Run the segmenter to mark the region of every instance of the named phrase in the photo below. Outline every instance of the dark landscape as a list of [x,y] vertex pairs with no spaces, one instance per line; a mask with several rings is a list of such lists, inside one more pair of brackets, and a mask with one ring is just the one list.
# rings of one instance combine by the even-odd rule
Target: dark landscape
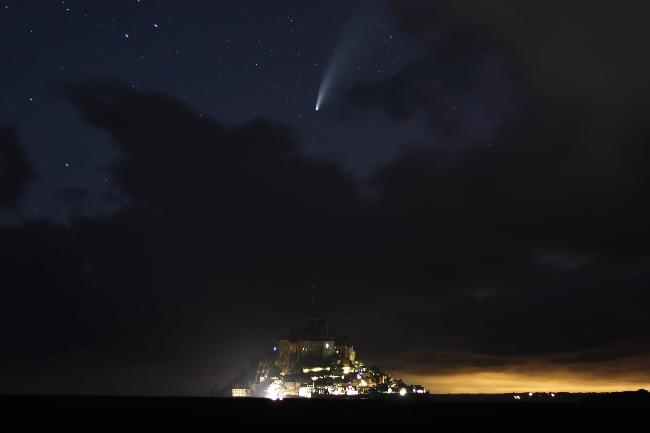
[[650,414],[650,398],[647,392],[640,392],[597,394],[559,394],[553,402],[546,398],[533,398],[521,401],[512,401],[512,394],[496,395],[432,395],[427,398],[402,400],[398,398],[370,400],[288,399],[277,401],[262,399],[150,397],[116,397],[8,396],[0,398],[0,415],[4,421],[17,421],[22,425],[43,424],[62,426],[121,426],[203,426],[217,429],[225,427],[239,431],[350,431],[549,431],[584,431],[609,427],[617,431],[627,428],[639,428],[646,423]]

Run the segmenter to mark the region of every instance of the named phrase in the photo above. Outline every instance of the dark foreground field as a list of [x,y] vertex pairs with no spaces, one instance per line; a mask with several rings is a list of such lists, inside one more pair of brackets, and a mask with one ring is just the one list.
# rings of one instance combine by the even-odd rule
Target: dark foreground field
[[430,398],[415,401],[403,399],[383,400],[294,400],[274,401],[257,399],[100,397],[0,397],[0,416],[4,425],[17,423],[23,426],[44,425],[48,427],[79,427],[93,431],[103,427],[128,428],[141,426],[152,427],[182,427],[193,426],[218,430],[226,427],[231,431],[326,431],[339,432],[362,431],[405,431],[412,430],[443,431],[545,431],[554,432],[563,431],[584,432],[596,429],[600,430],[621,431],[626,428],[645,431],[650,418],[650,401],[646,398],[593,398],[558,401],[508,401],[501,399]]

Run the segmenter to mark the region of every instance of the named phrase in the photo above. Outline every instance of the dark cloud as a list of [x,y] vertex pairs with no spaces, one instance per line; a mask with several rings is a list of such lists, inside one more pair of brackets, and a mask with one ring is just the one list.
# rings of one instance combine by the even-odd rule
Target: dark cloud
[[[645,31],[632,16],[644,5],[620,5],[608,25],[622,30],[610,40],[596,30],[613,11],[595,7],[587,14],[570,6],[561,17],[548,8],[539,11],[541,3],[488,5],[478,2],[393,2],[393,10],[400,29],[427,47],[422,56],[394,77],[353,87],[347,95],[350,103],[379,108],[398,118],[426,118],[431,129],[431,142],[421,144],[427,151],[406,155],[377,174],[374,181],[382,196],[377,213],[394,227],[386,250],[389,263],[401,263],[401,269],[424,294],[411,292],[410,299],[423,305],[401,324],[409,331],[403,349],[434,347],[444,354],[455,348],[463,354],[453,360],[459,368],[467,368],[486,355],[511,363],[528,356],[557,363],[557,353],[595,353],[628,339],[638,353],[646,353],[649,346],[648,324],[640,307],[648,301],[648,224],[650,209],[646,197],[650,184],[645,166],[649,163],[646,97],[635,94],[646,79],[637,71],[648,69],[647,60],[629,53],[640,42],[630,34]],[[466,132],[476,120],[464,122],[462,103],[472,99],[466,92],[481,88],[473,96],[490,93],[480,70],[497,62],[509,87],[498,84],[500,99],[489,98],[479,109],[493,130],[479,128],[483,141],[474,140]],[[565,46],[549,49],[549,39],[540,33],[553,28],[552,41],[566,40]],[[595,55],[592,69],[586,67],[584,49]],[[423,360],[432,360],[432,350],[414,351]],[[459,117],[448,116],[456,99]]]
[[649,6],[641,2],[612,5],[595,5],[589,2],[573,1],[558,10],[541,1],[521,2],[507,0],[487,3],[473,0],[457,1],[417,1],[389,1],[397,27],[415,43],[423,46],[423,54],[395,76],[376,82],[357,85],[349,92],[348,99],[358,105],[375,105],[398,117],[424,117],[437,135],[442,137],[444,143],[462,147],[477,141],[484,145],[494,142],[493,132],[508,123],[513,115],[526,107],[545,102],[563,107],[567,104],[581,103],[580,115],[576,120],[601,133],[627,122],[640,122],[648,107],[648,77],[650,73],[650,60],[636,54],[642,51],[650,34],[642,19],[648,12]]
[[[335,165],[303,159],[288,129],[261,120],[230,129],[197,114],[173,98],[158,94],[142,93],[115,83],[62,85],[60,91],[74,103],[91,123],[106,130],[113,136],[121,154],[110,169],[126,205],[110,217],[70,219],[68,229],[45,222],[34,222],[2,231],[6,287],[3,324],[18,322],[25,326],[10,341],[7,363],[35,363],[40,371],[59,375],[52,365],[91,365],[101,372],[108,359],[112,365],[105,374],[146,364],[164,363],[162,369],[171,375],[170,365],[209,357],[216,346],[235,344],[233,337],[252,333],[254,341],[273,337],[267,328],[260,337],[252,331],[265,319],[272,322],[275,310],[300,317],[312,283],[322,275],[339,273],[349,265],[338,258],[356,255],[343,244],[362,211],[354,185]],[[138,387],[138,383],[109,381],[99,372],[96,380],[86,383],[84,391],[95,392],[94,386]],[[182,391],[188,383],[172,377],[152,393],[172,384]],[[222,358],[217,366],[236,369]],[[76,201],[79,195],[73,191],[69,196]],[[204,367],[213,373],[216,366]]]
[[79,187],[71,186],[63,187],[58,190],[60,196],[64,203],[73,208],[75,214],[78,214],[82,209],[88,198],[89,194],[87,190]]
[[0,124],[0,206],[4,205],[8,205],[12,206],[16,205],[24,191],[26,186],[33,176],[33,172],[31,167],[18,140],[15,128],[6,127]]
[[[8,209],[10,225],[0,225],[0,392],[204,393],[232,379],[264,345],[307,316],[313,284],[321,312],[357,346],[359,357],[393,372],[444,383],[435,390],[447,392],[476,373],[506,374],[524,384],[527,378],[596,381],[647,387],[650,346],[650,190],[650,75],[648,2],[565,2],[558,6],[542,0],[388,0],[392,26],[378,9],[345,18],[343,11],[349,2],[287,2],[285,20],[268,19],[269,9],[222,4],[210,11],[198,2],[178,16],[176,8],[165,4],[89,10],[94,24],[72,9],[63,27],[56,5],[44,11],[38,30],[24,37],[34,11],[20,2],[6,9],[7,67],[1,68],[3,114],[20,125],[26,151],[13,128],[0,127],[0,213]],[[312,101],[341,28],[344,34],[335,51],[354,55],[331,58],[337,73],[329,104],[316,114]],[[134,30],[129,36],[96,30],[112,19]],[[358,169],[356,175],[306,154],[326,155]],[[95,74],[129,77],[129,82],[76,80]],[[249,119],[267,115],[285,124],[260,119],[233,126],[222,119]],[[200,112],[225,113],[217,120]],[[69,80],[51,91],[53,80]]]
[[379,82],[359,83],[348,92],[347,100],[355,106],[366,107],[378,106],[384,109],[388,115],[397,120],[422,120],[437,139],[428,146],[457,149],[479,145],[486,146],[492,143],[498,129],[511,119],[520,102],[515,97],[505,66],[500,63],[499,50],[482,39],[482,35],[476,31],[455,30],[448,32],[439,32],[426,43],[425,54],[396,74]]
[[[631,96],[643,77],[627,69],[645,61],[623,54],[599,34],[587,41],[604,17],[604,9],[582,18],[571,6],[561,18],[540,10],[537,1],[523,5],[507,2],[491,11],[480,2],[394,2],[393,10],[401,30],[427,47],[422,56],[390,80],[361,83],[350,90],[349,102],[385,110],[400,119],[424,118],[432,135],[421,151],[405,154],[376,173],[359,193],[359,187],[337,166],[305,158],[290,129],[260,120],[233,128],[199,114],[175,98],[110,82],[65,84],[58,90],[78,108],[88,122],[110,134],[120,154],[109,170],[124,204],[111,216],[72,219],[66,228],[42,220],[0,230],[2,272],[8,282],[0,306],[0,328],[8,348],[4,371],[19,371],[2,381],[12,389],[49,389],[128,392],[201,392],[234,376],[258,344],[281,335],[289,324],[306,316],[312,283],[318,284],[321,309],[357,343],[361,357],[419,377],[486,371],[520,374],[569,368],[576,372],[635,376],[648,370],[640,367],[650,351],[650,321],[644,310],[650,300],[650,232],[648,122],[644,95]],[[595,70],[574,56],[583,51],[598,54]],[[611,26],[619,25],[632,6],[616,7]],[[548,43],[538,38],[543,29],[554,29]],[[636,28],[613,37],[622,45]],[[547,51],[566,39],[567,45]]]

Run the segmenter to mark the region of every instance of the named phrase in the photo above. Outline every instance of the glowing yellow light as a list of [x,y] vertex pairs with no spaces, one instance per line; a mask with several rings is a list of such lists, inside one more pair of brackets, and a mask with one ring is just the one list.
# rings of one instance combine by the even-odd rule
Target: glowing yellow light
[[272,400],[282,400],[284,397],[284,391],[282,386],[282,382],[278,380],[276,380],[268,387],[266,393],[266,397]]
[[420,383],[433,393],[517,393],[527,397],[529,392],[554,392],[557,399],[557,392],[612,392],[643,388],[650,389],[650,379],[644,374],[625,371],[616,371],[612,369],[602,372],[563,368],[534,364],[531,368],[524,371],[513,370],[499,371],[463,371],[444,374],[429,375],[395,371],[395,375],[402,378],[409,383]]
[[310,387],[300,387],[298,393],[299,397],[306,398],[311,398],[312,396],[312,388]]

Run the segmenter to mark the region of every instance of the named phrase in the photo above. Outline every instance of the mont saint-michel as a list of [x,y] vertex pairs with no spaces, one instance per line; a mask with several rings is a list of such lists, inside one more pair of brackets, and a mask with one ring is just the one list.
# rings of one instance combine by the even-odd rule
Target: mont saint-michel
[[252,362],[231,384],[221,391],[222,395],[236,397],[265,397],[275,400],[293,397],[305,398],[320,397],[344,398],[357,397],[373,397],[393,395],[403,397],[427,394],[426,390],[420,385],[407,384],[401,380],[383,371],[378,366],[370,366],[357,357],[357,352],[347,337],[338,335],[329,325],[327,321],[319,318],[316,314],[311,314],[307,323],[303,326],[291,328],[288,335],[263,348],[259,357]]

